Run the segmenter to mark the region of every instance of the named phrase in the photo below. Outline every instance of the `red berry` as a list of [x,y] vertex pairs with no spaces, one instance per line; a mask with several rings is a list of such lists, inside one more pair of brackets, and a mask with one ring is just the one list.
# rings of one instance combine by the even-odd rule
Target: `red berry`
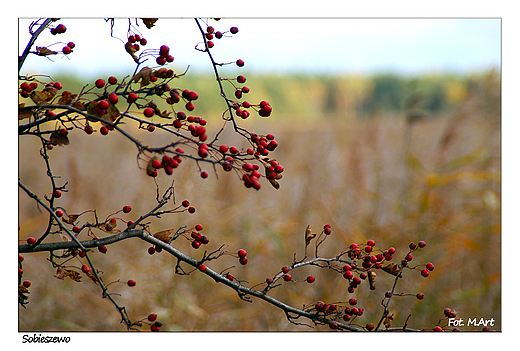
[[95,82],[96,87],[99,88],[103,88],[105,85],[105,81],[102,79],[97,79]]
[[[54,88],[59,89],[57,90],[61,90],[63,87],[61,83],[59,82],[55,82],[54,84]],[[67,95],[66,93],[65,95]]]
[[105,245],[100,245],[102,246],[98,246],[98,251],[105,254],[108,250],[107,246]]
[[373,323],[370,323],[366,324],[365,328],[369,331],[373,330],[374,329],[374,325]]
[[248,263],[248,259],[245,255],[243,258],[242,256],[239,260],[240,264],[245,265]]
[[315,306],[315,307],[317,311],[322,311],[324,309],[325,305],[326,304],[322,301],[318,301]]
[[83,265],[81,269],[84,273],[86,273],[90,271],[90,267],[86,265]]
[[238,33],[238,31],[239,31],[237,27],[231,27],[230,30],[231,33],[234,34]]
[[63,212],[62,210],[57,210],[55,213],[57,217],[62,217],[64,213]]
[[166,64],[166,58],[164,56],[160,56],[156,58],[156,60],[157,64],[162,65]]
[[79,226],[75,226],[72,228],[73,232],[78,233],[80,232],[80,227]]
[[347,272],[346,270],[343,274],[343,277],[347,279],[351,279],[353,277],[353,273],[349,270]]
[[22,284],[25,288],[29,288],[31,285],[31,283],[28,279],[26,282],[25,280]]
[[373,240],[368,240],[367,243],[367,245],[371,246],[375,246],[375,241]]
[[418,297],[416,298],[420,300],[424,299],[424,294],[422,293],[417,293],[416,297]]
[[159,327],[154,324],[154,326],[153,324],[150,328],[152,332],[158,332],[160,331],[160,327]]
[[153,109],[149,107],[145,109],[144,112],[143,111],[145,117],[149,117],[149,118],[153,116],[154,114],[154,109]]
[[117,83],[117,78],[113,76],[110,76],[108,79],[108,83],[112,85],[118,84]]
[[185,105],[185,108],[189,111],[193,111],[195,107],[193,103],[191,101],[189,102]]
[[35,244],[37,240],[35,240],[37,239],[33,237],[29,237],[27,240],[27,242],[30,246],[31,245]]
[[283,266],[285,267],[282,267],[282,272],[284,273],[288,273],[290,270],[291,269],[287,266]]
[[214,43],[211,41],[207,41],[207,47],[209,48],[213,48],[214,47]]
[[188,210],[188,212],[192,214],[195,213],[196,209],[193,207],[189,207]]
[[109,102],[113,104],[116,104],[118,102],[118,98],[117,94],[113,93],[111,94],[110,94],[108,98],[109,98]]
[[151,255],[153,255],[155,252],[156,251],[154,247],[149,247],[148,249],[148,253]]
[[86,125],[84,129],[85,132],[90,135],[90,134],[94,133],[92,132],[94,131],[92,126],[88,125]]
[[308,276],[306,280],[308,283],[313,283],[315,281],[315,277],[312,276]]
[[409,245],[410,250],[412,250],[416,249],[417,245],[413,242],[412,241]]
[[202,264],[199,266],[199,270],[202,272],[205,272],[207,268],[204,264]]
[[197,100],[198,98],[198,94],[194,91],[190,91],[187,95],[187,99],[191,101],[193,100]]
[[267,278],[266,281],[267,284],[272,284],[274,280],[271,278]]
[[429,271],[433,271],[435,267],[434,266],[431,262],[426,264],[426,269]]
[[238,153],[238,149],[234,146],[233,145],[230,149],[229,147],[229,152],[232,154],[236,154]]
[[60,190],[55,190],[54,195],[55,198],[60,198],[62,194]]
[[424,268],[426,269],[424,269],[421,271],[421,275],[424,277],[428,277],[429,276],[429,272],[428,269]]
[[107,127],[105,126],[104,126],[100,128],[100,133],[103,135],[107,135],[109,131]]
[[236,65],[240,67],[243,67],[245,63],[242,59],[238,59],[236,62]]
[[141,38],[140,43],[141,45],[145,46],[147,44],[147,40],[145,38]]
[[62,48],[62,50],[63,54],[67,55],[71,53],[72,51],[72,49],[68,46],[66,46]]
[[147,318],[149,320],[147,321],[153,322],[157,320],[157,314],[153,313],[151,314],[149,314]]
[[60,24],[55,28],[55,32],[58,33],[63,33],[67,30],[66,29],[65,25],[61,24]]
[[123,207],[123,211],[124,213],[128,213],[132,210],[131,206],[127,205]]
[[169,47],[165,45],[162,45],[160,48],[160,55],[165,56],[169,53]]
[[19,254],[19,261],[22,262],[23,262],[24,258],[23,255]]
[[391,255],[395,254],[396,251],[394,247],[392,247],[388,249],[388,253]]
[[436,326],[433,330],[433,331],[438,332],[442,332],[443,330],[440,326]]
[[97,107],[105,110],[109,107],[109,102],[106,100],[102,100],[98,102]]
[[190,204],[188,200],[184,200],[182,203],[182,206],[185,207],[189,207]]
[[420,241],[419,240],[418,245],[420,248],[424,248],[426,246],[426,242],[424,241]]
[[245,257],[246,257],[247,254],[246,250],[241,249],[239,250],[238,251],[238,255],[240,258]]
[[410,253],[409,252],[405,258],[407,261],[411,261],[413,258],[412,254]]
[[132,92],[133,93],[129,93],[127,98],[127,102],[131,103],[136,101],[138,98],[137,94],[136,94]]
[[292,280],[292,276],[289,274],[285,274],[283,277],[284,280],[286,281],[290,281]]
[[130,279],[130,281],[129,279],[127,283],[128,285],[128,286],[132,287],[136,285],[136,281],[132,279]]
[[200,178],[206,179],[208,177],[208,173],[206,171],[202,171],[200,175],[202,177]]

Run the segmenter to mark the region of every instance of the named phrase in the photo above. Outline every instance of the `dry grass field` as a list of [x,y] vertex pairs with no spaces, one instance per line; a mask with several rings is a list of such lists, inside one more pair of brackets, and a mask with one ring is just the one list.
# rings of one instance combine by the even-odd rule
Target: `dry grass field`
[[[391,306],[395,326],[401,326],[410,313],[409,327],[435,327],[445,306],[456,310],[459,318],[495,318],[495,329],[501,330],[501,292],[500,81],[487,77],[452,112],[409,123],[404,113],[381,113],[362,119],[337,113],[327,118],[303,119],[285,114],[269,118],[247,120],[246,127],[259,133],[272,132],[280,145],[273,155],[285,168],[280,190],[276,190],[264,182],[260,191],[246,189],[235,174],[218,171],[218,178],[209,168],[210,178],[201,180],[195,164],[185,161],[175,172],[175,196],[177,203],[188,198],[198,211],[192,215],[185,213],[151,220],[151,232],[201,223],[210,239],[208,251],[227,243],[231,252],[243,248],[248,251],[249,263],[243,267],[229,255],[208,264],[217,271],[236,265],[230,272],[252,285],[262,282],[292,262],[293,255],[302,256],[304,231],[307,225],[317,229],[329,222],[333,233],[321,247],[320,255],[334,255],[351,243],[374,239],[380,248],[396,247],[398,256],[404,256],[411,241],[426,240],[427,247],[414,254],[414,262],[435,263],[435,269],[426,280],[416,271],[407,272],[395,292],[424,293],[425,299],[420,301],[413,297],[395,298]],[[282,311],[262,301],[244,302],[230,289],[197,272],[187,276],[174,275],[176,260],[164,252],[150,256],[147,251],[149,245],[136,238],[109,246],[106,256],[96,251],[92,256],[105,281],[136,279],[137,287],[130,288],[124,284],[114,284],[114,290],[134,321],[155,311],[164,325],[163,330],[178,331],[305,331],[314,329],[289,323]],[[70,134],[71,145],[50,150],[53,173],[69,184],[58,204],[72,214],[95,208],[101,219],[128,204],[134,208],[124,219],[149,211],[155,204],[155,184],[136,166],[136,148],[116,132],[106,137],[96,134],[89,136],[77,129]],[[99,288],[90,281],[57,280],[45,253],[25,254],[24,278],[32,281],[30,301],[26,309],[19,307],[19,331],[125,331],[112,304],[101,298]],[[320,300],[331,302],[346,301],[349,297],[346,280],[329,270],[310,267],[293,273],[294,279],[303,279],[310,273],[316,277],[315,284],[287,283],[271,292],[273,296],[297,307]],[[21,181],[40,195],[50,191],[36,138],[26,136],[19,138],[19,176]],[[365,311],[358,323],[377,322],[382,312],[381,299],[393,282],[392,277],[379,273],[375,293],[362,284],[355,294]],[[48,218],[21,190],[19,196],[19,240],[38,235],[46,228]],[[140,131],[139,138],[153,145],[167,143],[170,136]],[[179,241],[174,245],[196,257],[202,253],[191,248],[188,242]],[[164,191],[173,179],[163,175],[157,180]],[[244,142],[229,133],[228,145],[245,146]],[[207,129],[219,129],[221,122],[211,120]],[[313,330],[330,330],[319,326]]]

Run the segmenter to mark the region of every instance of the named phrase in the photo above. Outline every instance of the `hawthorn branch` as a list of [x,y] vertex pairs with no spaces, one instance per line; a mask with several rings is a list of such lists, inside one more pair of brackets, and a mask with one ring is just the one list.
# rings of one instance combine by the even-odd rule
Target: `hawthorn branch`
[[[49,19],[45,19],[45,20],[35,32],[30,32],[32,36],[30,40],[21,56],[19,58],[19,62],[18,66],[19,72],[22,67],[32,47],[36,41],[39,35],[49,26],[52,21],[52,19],[48,18]],[[34,23],[35,24],[38,22]]]

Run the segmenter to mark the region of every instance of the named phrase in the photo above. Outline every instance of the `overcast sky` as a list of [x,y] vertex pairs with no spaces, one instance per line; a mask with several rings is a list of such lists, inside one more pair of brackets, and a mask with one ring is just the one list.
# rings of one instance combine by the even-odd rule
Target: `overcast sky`
[[[217,22],[212,20],[208,22],[217,30],[226,31],[232,26],[239,27],[239,33],[219,40],[214,39],[215,46],[212,51],[216,61],[227,62],[241,58],[247,63],[243,71],[266,72],[282,72],[332,74],[344,73],[349,74],[388,72],[410,74],[436,72],[468,72],[501,66],[501,19],[365,19],[355,18],[319,19],[225,18]],[[52,57],[53,61],[32,55],[26,62],[24,71],[28,73],[41,72],[53,73],[57,70],[85,75],[130,74],[136,66],[124,49],[122,40],[110,37],[110,25],[102,19],[63,19],[58,22],[67,25],[67,33],[55,36],[45,32],[36,44],[47,45],[62,41],[74,41],[76,45],[75,51],[66,58],[60,55]],[[163,44],[170,46],[172,54],[175,58],[172,68],[178,71],[190,66],[190,70],[200,72],[211,72],[207,55],[193,49],[200,40],[200,33],[193,19],[167,19],[161,18],[153,29],[148,29],[139,21],[139,26],[134,28],[149,40],[145,48],[157,48]],[[19,53],[23,50],[29,38],[27,28],[30,20],[20,19]],[[115,19],[114,36],[126,40],[127,20]],[[58,52],[65,44],[59,43],[49,47]]]

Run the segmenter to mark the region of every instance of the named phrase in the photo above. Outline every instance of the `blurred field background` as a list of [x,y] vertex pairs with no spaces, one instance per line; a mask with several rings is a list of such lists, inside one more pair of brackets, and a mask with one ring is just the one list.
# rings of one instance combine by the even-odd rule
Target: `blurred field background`
[[[264,181],[259,192],[244,187],[235,174],[218,171],[218,179],[209,167],[210,178],[200,179],[196,165],[186,161],[175,171],[175,201],[190,200],[197,213],[173,215],[151,220],[151,232],[201,223],[210,240],[208,251],[227,243],[230,251],[246,248],[250,262],[244,267],[228,255],[207,264],[218,272],[234,265],[230,273],[252,285],[262,282],[303,254],[303,235],[307,224],[317,232],[328,222],[332,227],[332,234],[320,248],[320,256],[333,256],[351,243],[374,239],[378,248],[396,247],[395,261],[406,254],[409,242],[425,240],[428,247],[415,253],[412,264],[433,262],[436,268],[426,280],[417,271],[406,271],[395,292],[425,293],[424,301],[411,297],[394,298],[391,305],[395,326],[402,326],[410,313],[409,327],[433,328],[447,306],[457,311],[458,318],[496,319],[495,330],[501,330],[501,186],[501,147],[500,72],[492,71],[463,75],[425,75],[411,78],[391,75],[357,76],[250,76],[246,84],[252,91],[243,98],[254,103],[266,99],[273,107],[273,115],[267,120],[254,116],[240,123],[251,132],[273,133],[280,145],[272,155],[286,168],[278,191]],[[165,253],[149,256],[147,244],[135,238],[109,246],[107,255],[96,252],[91,255],[105,282],[137,279],[136,288],[117,283],[111,286],[133,321],[157,313],[165,331],[305,331],[314,329],[290,324],[282,311],[262,301],[242,302],[233,290],[220,285],[196,271],[189,276],[174,275],[175,259]],[[52,168],[59,184],[69,181],[68,190],[57,202],[71,214],[95,208],[101,219],[129,204],[134,208],[130,214],[120,216],[126,220],[135,219],[155,206],[156,188],[152,180],[136,167],[136,148],[117,133],[88,135],[77,129],[70,134],[71,145],[50,150]],[[24,255],[24,279],[32,280],[30,302],[26,309],[19,307],[19,331],[125,331],[114,305],[101,298],[99,288],[85,278],[81,283],[57,280],[45,253]],[[330,270],[313,267],[294,271],[293,279],[303,279],[309,274],[316,276],[316,283],[285,283],[269,294],[296,307],[322,300],[326,302],[348,301],[347,281]],[[198,91],[195,114],[207,119],[210,139],[223,123],[219,116],[224,109],[214,78],[188,75],[178,81],[178,87]],[[19,176],[22,182],[41,196],[51,190],[36,137],[19,137]],[[382,312],[381,298],[393,283],[393,277],[380,272],[373,293],[364,281],[354,294],[365,313],[357,323],[378,322]],[[19,240],[44,232],[48,219],[23,192],[19,192]],[[156,147],[168,143],[171,137],[161,133],[139,131],[138,138]],[[84,83],[71,77],[52,77],[62,82],[65,90],[78,91]],[[177,240],[174,246],[199,258],[203,251],[194,251],[186,240]],[[246,146],[245,142],[227,131],[222,139],[229,145]],[[157,181],[164,191],[173,178],[161,174]],[[330,330],[320,325],[313,330]],[[82,220],[94,221],[86,215]]]

